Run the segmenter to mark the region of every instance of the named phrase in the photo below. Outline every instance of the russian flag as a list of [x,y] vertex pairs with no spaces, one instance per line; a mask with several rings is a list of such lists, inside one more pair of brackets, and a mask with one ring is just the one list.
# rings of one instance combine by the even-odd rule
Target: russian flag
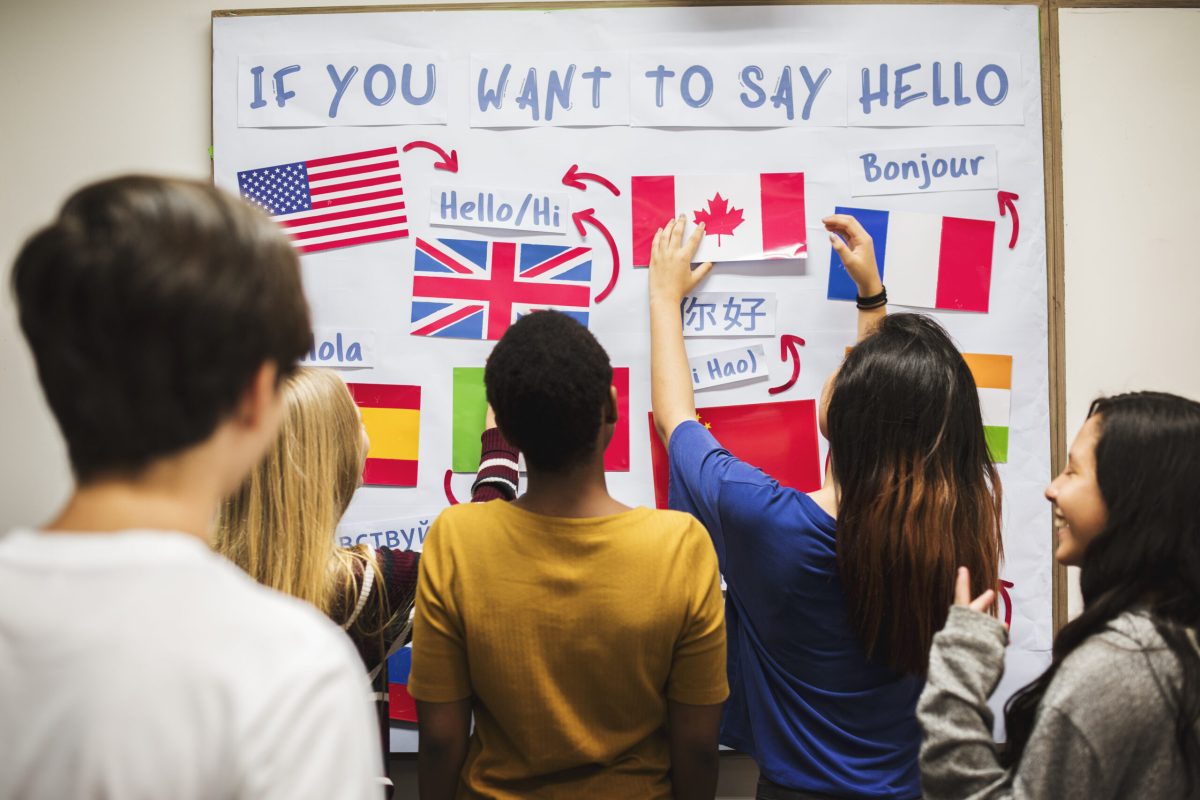
[[[984,313],[988,312],[995,221],[940,216],[906,212],[837,207],[834,213],[854,215],[872,237],[881,278],[886,286],[890,304]],[[831,250],[828,291],[828,299],[855,300],[857,291],[836,251]]]
[[695,258],[695,262],[756,260],[776,258],[802,259],[807,255],[804,197],[804,173],[796,172],[728,175],[633,176],[631,185],[633,266],[649,266],[651,242],[656,230],[680,214],[686,215],[690,224],[705,222],[707,234]]
[[411,643],[401,648],[387,659],[389,707],[389,719],[416,723],[417,717],[415,701],[406,689],[411,667]]

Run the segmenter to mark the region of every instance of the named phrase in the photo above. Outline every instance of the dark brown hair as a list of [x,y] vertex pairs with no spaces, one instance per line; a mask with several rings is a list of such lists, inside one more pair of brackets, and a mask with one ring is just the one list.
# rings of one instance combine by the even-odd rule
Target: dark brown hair
[[285,376],[311,344],[311,329],[294,250],[276,225],[251,205],[201,182],[128,175],[82,187],[66,201],[56,220],[30,237],[17,257],[12,276],[21,327],[32,350],[43,390],[65,437],[75,476],[81,483],[106,473],[128,473],[206,439],[231,411],[261,365],[272,361]]
[[925,674],[933,635],[944,625],[953,596],[957,566],[969,567],[974,595],[997,586],[1001,554],[1001,486],[985,440],[977,390],[967,364],[938,323],[922,315],[898,314],[885,317],[876,330],[851,351],[834,382],[828,413],[828,428],[833,472],[841,492],[837,524],[837,557],[851,623],[859,633],[869,656],[903,673]]

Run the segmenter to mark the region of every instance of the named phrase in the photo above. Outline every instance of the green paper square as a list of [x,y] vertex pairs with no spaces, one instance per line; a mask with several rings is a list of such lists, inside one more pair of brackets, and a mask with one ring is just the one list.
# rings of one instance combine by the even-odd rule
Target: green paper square
[[481,436],[485,427],[487,402],[483,378],[484,367],[460,367],[453,369],[453,408],[452,471],[458,473],[472,473],[478,470],[481,457]]
[[1008,447],[1009,427],[984,426],[985,439],[994,462],[999,463],[1007,463],[1008,457]]

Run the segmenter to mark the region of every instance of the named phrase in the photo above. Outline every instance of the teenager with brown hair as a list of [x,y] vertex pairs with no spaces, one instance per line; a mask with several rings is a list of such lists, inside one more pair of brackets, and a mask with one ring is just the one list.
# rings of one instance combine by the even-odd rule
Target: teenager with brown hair
[[264,214],[205,183],[126,176],[85,187],[68,199],[54,221],[27,240],[12,275],[20,319],[48,402],[64,436],[77,484],[63,510],[40,530],[16,530],[0,540],[0,782],[0,797],[235,798],[378,797],[379,758],[361,668],[346,637],[311,606],[258,585],[208,547],[215,510],[271,446],[282,414],[280,384],[312,343],[295,250]]
[[713,538],[728,587],[726,602],[731,694],[722,719],[721,742],[754,757],[762,773],[757,796],[765,800],[832,797],[908,800],[921,796],[917,760],[920,735],[915,712],[931,640],[946,618],[958,564],[970,563],[980,589],[996,585],[1001,551],[999,480],[986,448],[977,393],[968,367],[943,330],[928,317],[905,314],[889,316],[870,237],[852,216],[826,217],[833,245],[859,289],[858,343],[823,391],[819,424],[831,447],[824,487],[808,495],[787,487],[729,453],[695,418],[695,405],[681,327],[680,302],[710,272],[711,264],[690,268],[704,231],[701,225],[685,242],[683,217],[670,222],[655,238],[649,272],[653,410],[656,426],[669,447],[671,507],[696,514]]

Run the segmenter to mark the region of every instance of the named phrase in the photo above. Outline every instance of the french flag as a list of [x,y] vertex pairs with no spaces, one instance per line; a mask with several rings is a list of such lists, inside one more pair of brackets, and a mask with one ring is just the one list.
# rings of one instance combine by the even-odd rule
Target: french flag
[[[835,213],[855,216],[872,238],[881,279],[886,284],[889,304],[986,313],[989,305],[995,221],[940,216],[907,212],[837,207]],[[828,291],[828,299],[855,300],[857,291],[839,256],[831,249]]]
[[758,174],[633,176],[631,185],[633,266],[648,267],[654,233],[679,214],[686,215],[689,225],[705,222],[706,235],[695,258],[695,262],[756,260],[777,258],[804,259],[807,253],[804,193],[804,172]]

